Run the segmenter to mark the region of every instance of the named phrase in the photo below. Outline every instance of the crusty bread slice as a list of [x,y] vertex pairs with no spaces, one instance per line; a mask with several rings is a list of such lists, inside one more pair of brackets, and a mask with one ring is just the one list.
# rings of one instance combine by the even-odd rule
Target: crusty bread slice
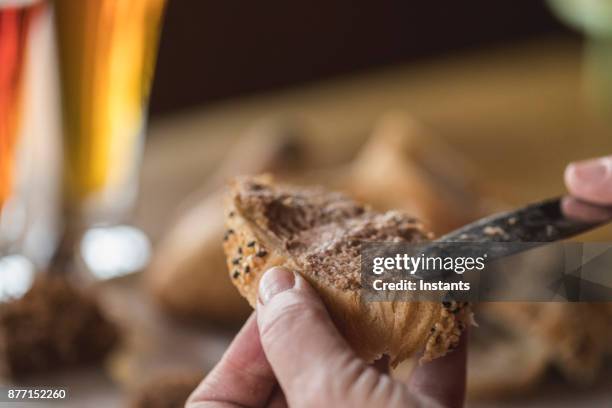
[[307,279],[323,299],[335,323],[353,349],[366,361],[373,361],[384,355],[388,356],[392,367],[424,348],[423,360],[429,360],[443,355],[456,346],[461,332],[471,317],[468,306],[454,302],[443,304],[432,302],[366,302],[361,299],[360,282],[360,241],[422,242],[430,237],[416,220],[398,212],[378,213],[340,193],[328,192],[321,188],[308,188],[275,184],[268,176],[236,179],[233,184],[226,205],[226,221],[228,229],[225,236],[224,245],[230,277],[240,292],[254,308],[257,300],[257,290],[260,277],[270,267],[282,265],[299,273]]

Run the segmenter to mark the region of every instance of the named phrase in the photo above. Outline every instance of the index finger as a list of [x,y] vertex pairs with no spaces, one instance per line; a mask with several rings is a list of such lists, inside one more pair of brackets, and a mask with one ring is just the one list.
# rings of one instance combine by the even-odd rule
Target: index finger
[[236,337],[220,361],[190,396],[187,402],[186,408],[200,408],[214,406],[260,407],[265,405],[271,397],[272,392],[277,384],[274,374],[266,358],[261,345],[255,314],[253,313]]

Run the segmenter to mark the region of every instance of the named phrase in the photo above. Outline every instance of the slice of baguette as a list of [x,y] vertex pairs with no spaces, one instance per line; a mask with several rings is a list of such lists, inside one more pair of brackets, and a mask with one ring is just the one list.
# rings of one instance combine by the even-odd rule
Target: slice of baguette
[[230,277],[240,292],[255,307],[259,279],[266,270],[274,266],[285,266],[301,274],[317,291],[326,305],[336,325],[353,349],[366,361],[373,361],[386,354],[392,367],[419,351],[424,350],[422,360],[427,361],[445,354],[457,345],[461,332],[472,318],[467,305],[426,302],[366,302],[361,300],[360,281],[360,241],[422,242],[430,237],[416,220],[398,212],[377,213],[339,193],[328,192],[320,188],[307,188],[275,184],[268,176],[237,179],[233,184],[226,205],[226,219],[227,229],[224,245]]

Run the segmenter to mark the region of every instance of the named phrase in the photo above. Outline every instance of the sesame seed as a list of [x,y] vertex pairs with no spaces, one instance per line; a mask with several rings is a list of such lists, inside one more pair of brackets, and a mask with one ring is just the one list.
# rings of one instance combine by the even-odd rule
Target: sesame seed
[[233,266],[234,265],[238,265],[241,260],[241,257],[236,257],[238,258],[234,258],[232,261]]
[[244,268],[244,273],[247,273],[247,275],[250,271],[250,266],[248,265],[247,264]]
[[232,273],[234,274],[232,275],[234,279],[236,279],[240,276],[240,272],[236,270]]
[[223,239],[225,241],[227,241],[230,235],[234,233],[234,230],[232,229],[228,229],[225,233]]
[[267,251],[262,249],[260,249],[256,254],[256,256],[261,257],[265,257],[267,255]]
[[247,246],[250,247],[254,247],[256,243],[255,241],[251,241],[247,243]]

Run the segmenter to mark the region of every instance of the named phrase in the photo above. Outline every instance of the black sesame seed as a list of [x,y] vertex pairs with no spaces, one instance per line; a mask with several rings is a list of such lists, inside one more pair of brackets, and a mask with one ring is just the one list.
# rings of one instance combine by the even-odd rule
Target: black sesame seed
[[234,258],[232,261],[233,266],[234,265],[238,265],[240,263],[241,259],[241,257],[236,257],[238,258]]
[[250,247],[254,247],[256,243],[255,241],[251,241],[247,243],[247,246]]
[[238,247],[238,251],[237,249],[238,254],[242,255],[243,251],[242,252],[242,247]]
[[267,255],[267,251],[266,251],[262,249],[260,250],[256,253],[256,256],[261,257],[265,257]]
[[247,275],[250,271],[250,266],[248,265],[246,265],[244,269],[244,273],[247,273]]
[[223,239],[225,241],[227,241],[230,235],[234,233],[233,229],[228,229],[225,233]]
[[236,270],[232,273],[234,274],[232,275],[234,279],[236,279],[240,276],[240,272]]
[[449,308],[451,307],[452,303],[448,301],[443,301],[442,303],[444,307],[448,309]]
[[235,215],[234,211],[230,211],[228,215],[229,217],[233,217]]

